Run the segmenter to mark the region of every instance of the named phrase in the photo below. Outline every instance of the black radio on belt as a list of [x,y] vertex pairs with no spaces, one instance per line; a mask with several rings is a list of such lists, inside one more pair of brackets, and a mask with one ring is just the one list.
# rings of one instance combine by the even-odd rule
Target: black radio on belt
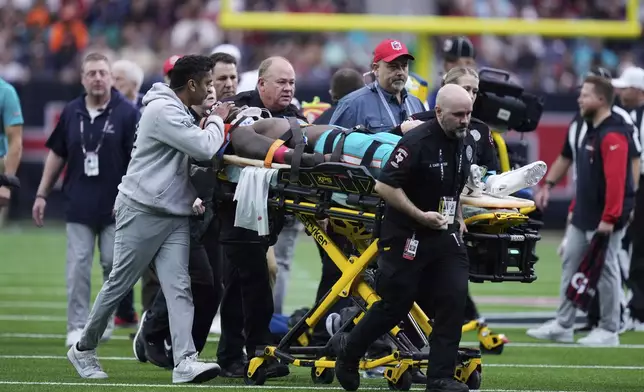
[[514,130],[518,132],[530,132],[535,130],[543,112],[543,99],[527,92],[520,86],[510,81],[510,74],[502,70],[490,68],[482,68],[479,72],[479,91],[474,106],[472,116],[484,122],[491,128],[498,131]]

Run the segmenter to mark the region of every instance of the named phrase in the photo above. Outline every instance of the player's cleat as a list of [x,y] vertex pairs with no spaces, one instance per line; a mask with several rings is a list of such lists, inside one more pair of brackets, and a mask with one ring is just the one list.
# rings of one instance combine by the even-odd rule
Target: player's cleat
[[536,185],[543,177],[547,170],[547,166],[545,162],[541,161],[536,161],[518,169],[491,176],[485,181],[485,193],[497,197],[501,197],[508,196],[521,190]]
[[468,196],[477,197],[481,196],[485,188],[483,180],[485,169],[475,164],[471,164],[470,175],[468,178],[464,188],[462,194]]

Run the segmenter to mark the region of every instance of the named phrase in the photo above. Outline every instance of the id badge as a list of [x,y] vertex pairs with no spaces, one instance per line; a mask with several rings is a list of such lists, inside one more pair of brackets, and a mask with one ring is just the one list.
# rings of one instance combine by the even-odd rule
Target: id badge
[[441,197],[439,208],[437,211],[447,219],[447,224],[450,225],[454,223],[456,212],[456,202],[453,197]]
[[99,167],[98,154],[94,152],[87,152],[85,156],[84,163],[84,169],[85,173],[88,177],[99,176]]
[[414,260],[415,258],[418,246],[419,241],[415,239],[415,234],[411,236],[413,237],[407,239],[406,242],[403,252],[403,258],[407,259],[408,260]]

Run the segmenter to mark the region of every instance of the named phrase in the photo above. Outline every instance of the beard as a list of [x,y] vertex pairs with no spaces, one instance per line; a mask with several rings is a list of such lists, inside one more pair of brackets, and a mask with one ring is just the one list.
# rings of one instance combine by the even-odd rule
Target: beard
[[597,112],[597,109],[591,108],[593,109],[587,109],[583,110],[582,109],[580,113],[583,119],[588,120],[592,120],[595,116]]
[[468,132],[468,127],[461,127],[453,129],[450,133],[453,135],[454,138],[460,139],[464,139]]

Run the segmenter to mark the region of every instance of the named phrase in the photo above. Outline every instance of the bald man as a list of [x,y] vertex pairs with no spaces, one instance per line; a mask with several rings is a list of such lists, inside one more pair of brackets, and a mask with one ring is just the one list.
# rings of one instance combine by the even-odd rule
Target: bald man
[[469,173],[474,149],[474,141],[467,131],[472,113],[472,100],[464,89],[456,85],[446,85],[438,92],[436,110],[437,118],[412,129],[402,137],[379,175],[375,190],[387,203],[379,241],[378,278],[378,293],[381,299],[368,310],[364,317],[351,331],[337,334],[331,339],[337,358],[335,369],[337,379],[345,390],[354,391],[360,386],[359,362],[369,345],[404,319],[415,301],[424,309],[435,309],[432,339],[430,343],[429,366],[427,374],[427,392],[467,392],[470,388],[454,379],[454,375],[467,292],[469,262],[461,234],[464,228],[459,199]]

